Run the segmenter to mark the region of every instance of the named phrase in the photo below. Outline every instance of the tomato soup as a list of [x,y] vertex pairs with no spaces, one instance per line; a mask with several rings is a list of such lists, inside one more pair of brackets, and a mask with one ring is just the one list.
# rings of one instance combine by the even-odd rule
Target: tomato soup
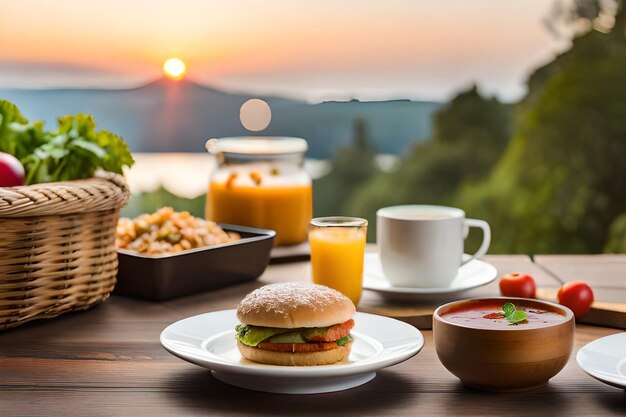
[[566,316],[555,310],[550,310],[533,306],[531,303],[526,304],[522,301],[518,300],[513,300],[517,310],[523,310],[527,315],[526,320],[514,324],[509,323],[502,312],[502,307],[507,300],[472,300],[455,305],[449,310],[441,314],[441,318],[446,321],[451,323],[479,329],[530,329],[546,327],[566,321]]

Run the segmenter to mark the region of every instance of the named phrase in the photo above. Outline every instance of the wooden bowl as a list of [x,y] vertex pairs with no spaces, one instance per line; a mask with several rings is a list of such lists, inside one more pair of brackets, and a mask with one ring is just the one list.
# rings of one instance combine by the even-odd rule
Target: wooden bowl
[[[441,306],[433,313],[433,334],[437,355],[444,366],[453,374],[459,378],[464,385],[488,391],[525,391],[544,385],[566,365],[573,347],[575,323],[572,311],[562,305],[531,299],[494,297],[456,301]],[[539,324],[535,327],[521,325],[512,325],[497,329],[488,329],[473,325],[455,323],[441,317],[448,313],[479,305],[475,303],[496,303],[500,306],[509,301],[520,307],[545,310],[563,315],[563,320],[555,323]]]

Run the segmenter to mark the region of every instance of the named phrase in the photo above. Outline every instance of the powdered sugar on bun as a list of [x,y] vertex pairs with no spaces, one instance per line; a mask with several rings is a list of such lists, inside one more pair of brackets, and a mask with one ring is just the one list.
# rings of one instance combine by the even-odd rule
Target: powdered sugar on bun
[[289,328],[310,327],[325,327],[344,322],[352,318],[356,310],[354,304],[345,296],[341,293],[328,287],[309,283],[295,282],[291,283],[271,284],[255,290],[246,296],[240,303],[237,310],[237,317],[244,324],[269,327]]

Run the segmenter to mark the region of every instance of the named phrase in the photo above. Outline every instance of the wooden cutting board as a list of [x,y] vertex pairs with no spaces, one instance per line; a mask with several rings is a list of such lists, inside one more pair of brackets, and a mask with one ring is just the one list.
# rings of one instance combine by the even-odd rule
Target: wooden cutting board
[[[434,311],[438,306],[446,303],[446,301],[434,302],[416,304],[412,304],[388,302],[384,304],[372,305],[360,305],[358,310],[363,312],[381,315],[389,317],[403,321],[412,325],[419,329],[432,329],[432,315]],[[626,304],[595,301],[588,315],[576,321],[584,324],[597,325],[616,328],[626,330]],[[537,289],[537,298],[549,301],[556,302],[556,289]]]
[[[590,312],[585,316],[577,320],[577,322],[585,324],[605,326],[626,330],[626,304],[620,303],[615,303],[600,301],[595,301],[592,305]],[[536,290],[538,298],[553,302],[557,302],[557,291],[549,289],[540,289]]]
[[[610,327],[626,330],[626,280],[624,276],[626,269],[626,255],[538,256],[531,258],[525,255],[487,255],[484,260],[495,266],[498,271],[498,277],[510,272],[524,272],[533,275],[538,286],[538,297],[550,301],[555,301],[558,288],[565,282],[584,279],[592,288],[596,296],[596,301],[587,315],[579,320],[580,323]],[[382,297],[370,291],[365,291],[359,307],[359,311],[383,315],[404,321],[422,329],[430,329],[432,325],[432,314],[438,306],[454,300],[445,299],[423,302],[390,299]],[[461,294],[457,298],[473,298],[499,296],[498,278],[491,283]],[[376,250],[372,246],[369,250]]]

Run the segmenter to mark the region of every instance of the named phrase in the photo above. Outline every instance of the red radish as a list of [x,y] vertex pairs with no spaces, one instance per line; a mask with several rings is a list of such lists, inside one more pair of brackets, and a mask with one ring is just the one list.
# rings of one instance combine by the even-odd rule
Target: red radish
[[23,166],[18,159],[11,155],[6,153],[0,152],[0,187],[8,187],[24,185],[25,171]]

